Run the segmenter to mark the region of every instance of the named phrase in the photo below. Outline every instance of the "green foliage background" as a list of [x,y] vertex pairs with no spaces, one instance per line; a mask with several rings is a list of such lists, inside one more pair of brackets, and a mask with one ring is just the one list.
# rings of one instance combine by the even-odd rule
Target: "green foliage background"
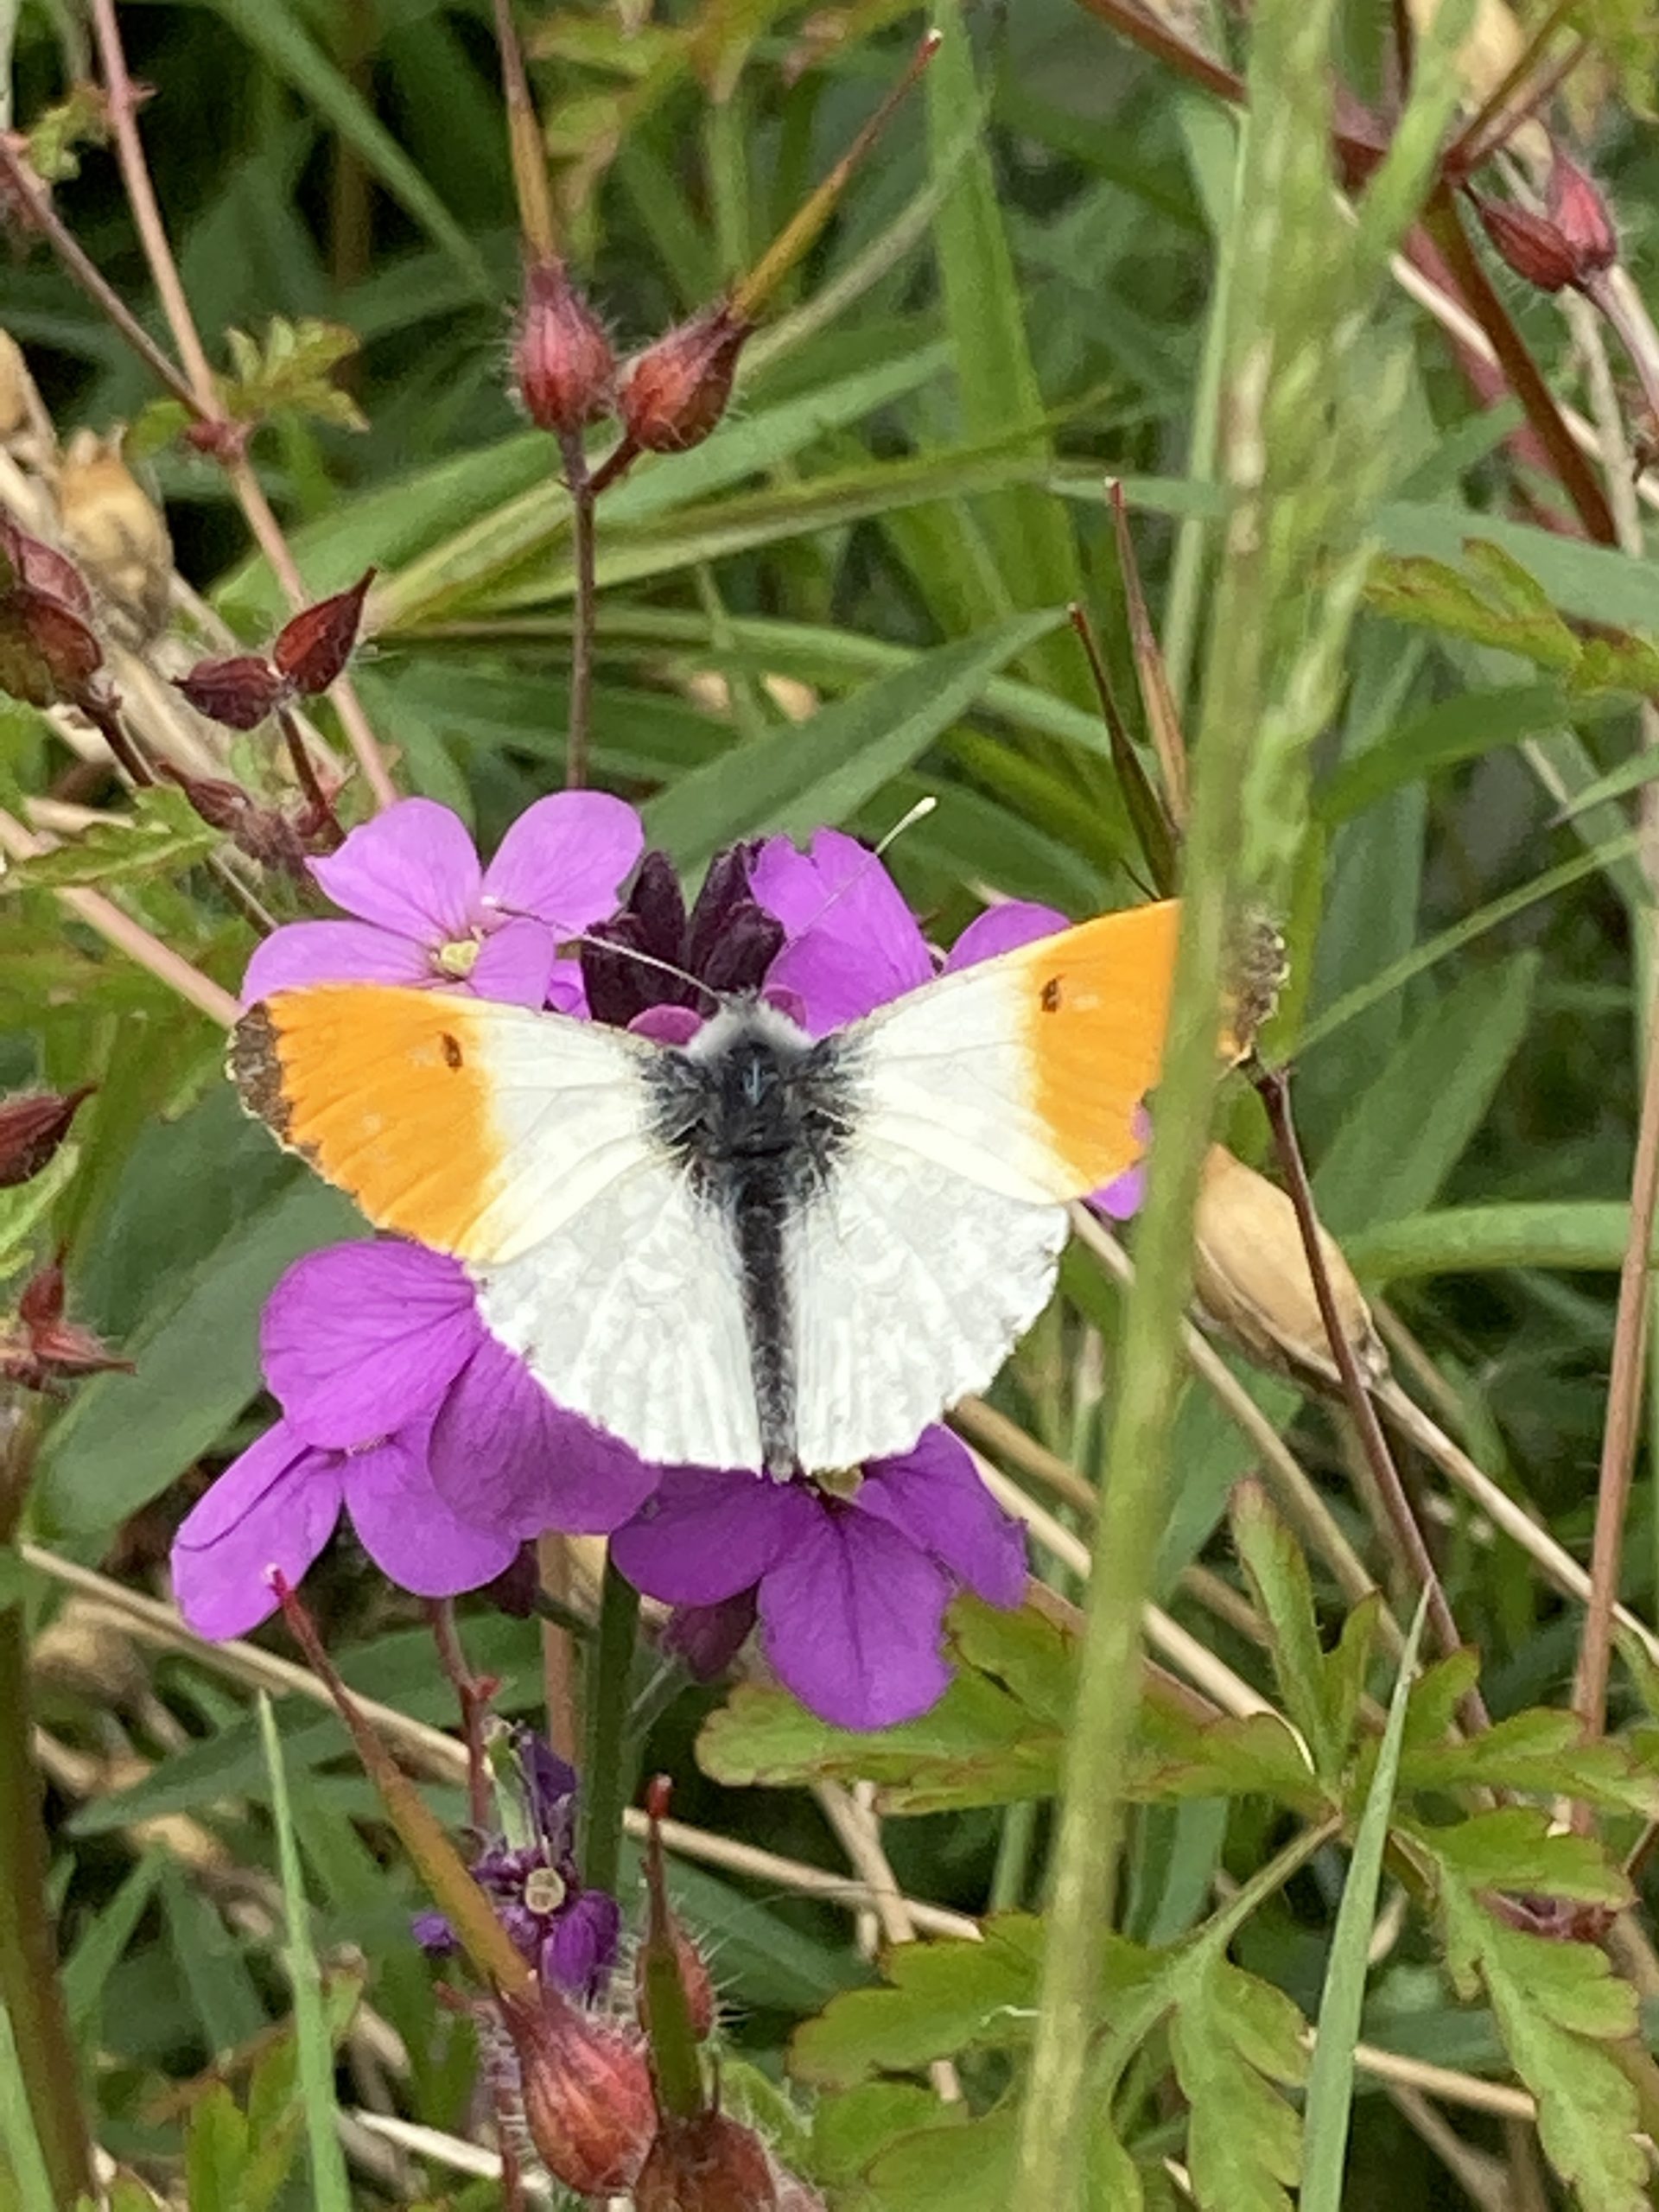
[[[693,872],[730,840],[825,821],[878,836],[925,793],[891,863],[930,928],[947,939],[990,893],[1045,899],[1079,917],[1140,895],[1140,857],[1085,664],[1065,624],[1090,609],[1126,701],[1136,696],[1107,479],[1121,483],[1178,705],[1216,754],[1230,715],[1246,724],[1251,760],[1239,821],[1247,885],[1287,916],[1293,979],[1270,1041],[1294,1083],[1322,1217],[1421,1349],[1439,1419],[1574,1557],[1586,1557],[1625,1231],[1652,917],[1634,835],[1659,650],[1659,576],[1563,526],[1560,493],[1503,443],[1514,403],[1472,398],[1443,334],[1387,274],[1386,252],[1421,192],[1350,232],[1305,98],[1322,49],[1277,56],[1279,244],[1232,220],[1242,175],[1236,118],[1065,0],[940,11],[945,45],[743,365],[732,411],[703,446],[641,466],[600,507],[596,778],[642,804],[652,836]],[[1224,2212],[1289,2203],[1308,2059],[1301,2031],[1345,1986],[1365,2044],[1401,2059],[1519,2081],[1540,2101],[1537,2135],[1452,2097],[1450,2149],[1363,2065],[1353,2075],[1352,2148],[1323,2206],[1644,2202],[1654,2107],[1652,1950],[1633,1980],[1493,1910],[1492,1893],[1540,1892],[1611,1913],[1634,1893],[1618,1869],[1659,1801],[1639,1669],[1618,1676],[1615,1742],[1582,1751],[1566,1710],[1582,1612],[1423,1462],[1408,1472],[1497,1726],[1461,1751],[1443,1741],[1464,1662],[1445,1661],[1395,1700],[1399,1647],[1236,1485],[1259,1455],[1211,1396],[1189,1384],[1176,1415],[1153,1596],[1277,1710],[1203,1726],[1154,1696],[1120,1785],[1134,1802],[1091,2055],[1091,2202],[1183,2202],[1165,2159]],[[308,585],[320,594],[378,568],[377,633],[356,674],[403,786],[444,800],[486,846],[563,772],[574,588],[568,500],[505,391],[518,239],[488,10],[425,0],[210,0],[123,9],[162,203],[215,361],[286,403],[253,448]],[[674,1775],[685,1820],[841,1871],[814,1784],[880,1783],[892,1864],[912,1896],[977,1916],[995,1908],[985,1942],[929,1940],[877,1970],[848,1915],[749,1878],[678,1865],[676,1894],[706,1938],[729,2010],[732,2094],[842,2207],[988,2209],[1009,2202],[1016,2097],[1039,1971],[1036,1916],[1073,1689],[1071,1634],[1028,1612],[1012,1624],[964,1606],[952,1629],[963,1672],[937,1714],[871,1745],[812,1724],[779,1693],[686,1694],[655,1724],[648,1758]],[[67,926],[48,887],[0,889],[0,1082],[98,1082],[50,1217],[81,1316],[137,1363],[50,1408],[28,1533],[140,1590],[156,1586],[166,1537],[259,1419],[254,1321],[296,1254],[351,1230],[351,1213],[243,1122],[217,1080],[221,1039],[153,980]],[[53,1878],[98,2139],[152,2178],[181,2171],[194,2212],[327,2201],[302,2158],[270,1768],[247,1689],[163,1642],[53,1660],[58,1587],[14,1551],[0,1596],[28,1611],[51,1770]],[[640,343],[749,266],[845,144],[907,55],[918,19],[884,0],[808,16],[774,0],[701,0],[626,27],[611,8],[524,16],[575,264],[620,342]],[[470,2037],[435,2004],[407,1917],[419,1901],[331,1717],[285,1697],[276,1707],[298,1858],[337,2036],[362,1994],[403,2057],[341,2072],[347,2102],[384,2101],[429,2126],[463,2133]],[[0,320],[22,345],[57,423],[137,425],[186,574],[251,644],[284,611],[221,476],[175,429],[121,340],[41,251],[0,276]],[[1122,1377],[1122,1295],[1082,1253],[995,1400],[1031,1440],[1098,1483]],[[308,1585],[350,1681],[408,1715],[453,1718],[416,1610],[398,1604],[341,1539]],[[198,864],[200,851],[82,852],[79,870],[233,991],[253,939]],[[1231,329],[1277,344],[1263,564],[1224,562],[1226,446],[1217,407]],[[1654,143],[1615,86],[1576,111],[1639,291],[1653,276]],[[1289,1385],[1237,1370],[1386,1587],[1333,1418]],[[93,149],[57,203],[110,278],[160,327],[112,162]],[[84,64],[86,32],[63,1],[23,6],[13,56],[14,117],[29,125]],[[542,1691],[535,1626],[479,1611],[466,1624],[479,1670],[500,1677],[499,1708],[533,1715]],[[1588,404],[1582,357],[1555,305],[1499,270],[1505,304],[1559,393]],[[0,799],[20,813],[66,757],[39,715],[0,710]],[[282,333],[336,323],[356,335],[337,383],[364,426],[302,377],[286,385]],[[1624,1597],[1650,1620],[1659,1602],[1659,1515],[1644,1455],[1624,1559]],[[436,2167],[352,2167],[363,2204],[496,2200]],[[1386,85],[1386,11],[1338,10],[1337,49],[1352,83]],[[1357,1836],[1391,1934],[1368,1976],[1369,1917],[1337,1919]],[[14,2105],[0,2198],[35,2210]],[[1547,1810],[1576,1793],[1597,1808],[1597,1839],[1548,1831]],[[1266,1156],[1253,1100],[1229,1100],[1229,1136]],[[926,2068],[954,2059],[968,2095],[944,2111]],[[1432,48],[1418,74],[1421,108],[1455,89]],[[275,880],[261,895],[284,918],[299,893]]]

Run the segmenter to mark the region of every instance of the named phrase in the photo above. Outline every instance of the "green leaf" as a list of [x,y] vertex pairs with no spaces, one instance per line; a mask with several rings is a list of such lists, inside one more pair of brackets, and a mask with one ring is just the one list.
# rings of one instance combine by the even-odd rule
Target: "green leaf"
[[132,794],[130,815],[105,817],[38,857],[9,861],[0,878],[0,892],[134,883],[160,874],[172,874],[194,865],[220,847],[223,834],[200,820],[181,790],[159,785]]
[[227,2087],[216,2083],[194,2103],[187,2134],[185,2167],[190,2212],[240,2212],[241,2185],[249,2151],[247,2122]]
[[1416,1738],[1414,1723],[1402,1763],[1402,1787],[1411,1791],[1479,1786],[1581,1798],[1611,1810],[1628,1811],[1644,1818],[1659,1817],[1659,1779],[1630,1748],[1615,1738],[1585,1741],[1578,1717],[1569,1710],[1531,1709],[1508,1716],[1476,1737],[1462,1741]]
[[311,316],[295,321],[275,315],[258,340],[233,327],[225,334],[234,374],[220,382],[220,394],[231,416],[241,422],[256,423],[288,415],[352,429],[366,429],[366,421],[348,393],[333,380],[334,372],[359,351],[354,331]]
[[1196,1721],[1184,1707],[1148,1697],[1141,1715],[1141,1739],[1125,1783],[1126,1792],[1141,1801],[1263,1795],[1308,1814],[1326,1810],[1327,1801],[1309,1764],[1308,1754],[1294,1732],[1277,1714],[1260,1713],[1205,1722]]
[[1412,1681],[1427,1607],[1427,1592],[1420,1601],[1400,1661],[1384,1733],[1365,1800],[1341,1897],[1326,1967],[1306,2103],[1300,2212],[1340,2212],[1353,2088],[1355,2045],[1359,2039],[1372,1932]]
[[645,810],[649,835],[686,867],[701,862],[725,843],[766,831],[803,836],[815,825],[840,823],[906,770],[979,698],[990,677],[1033,639],[1054,629],[1063,618],[1057,609],[1014,618],[976,637],[938,648],[904,669],[820,711],[808,721],[729,750],[651,803]]
[[54,1204],[76,1172],[80,1158],[79,1147],[72,1141],[62,1143],[43,1169],[23,1183],[0,1189],[0,1281],[3,1281],[29,1260],[34,1234],[48,1217]]
[[[1006,2212],[1013,2201],[1017,2113],[1007,2104],[965,2126],[941,2123],[902,2138],[874,2160],[867,2177],[874,2196],[868,2200],[880,2212]],[[1132,2212],[1132,2206],[1117,2202],[1113,2212]]]
[[214,1443],[260,1387],[256,1336],[258,1313],[281,1272],[302,1254],[334,1237],[363,1233],[363,1224],[346,1201],[308,1175],[287,1178],[264,1207],[228,1228],[198,1266],[158,1291],[154,1308],[124,1343],[137,1373],[93,1377],[48,1433],[41,1454],[36,1500],[47,1526],[67,1531],[106,1531],[159,1492]]
[[1257,1481],[1246,1480],[1234,1492],[1232,1519],[1234,1541],[1268,1627],[1272,1665],[1286,1710],[1313,1751],[1316,1771],[1323,1781],[1334,1784],[1346,1762],[1349,1738],[1337,1730],[1338,1717],[1327,1702],[1325,1658],[1319,1644],[1311,1578],[1302,1551]]
[[63,1969],[64,1994],[73,2033],[79,2044],[96,2040],[105,1985],[121,1960],[150,1903],[167,1861],[164,1851],[147,1852],[114,1894],[82,1931]]
[[1552,1833],[1551,1816],[1539,1807],[1506,1806],[1478,1813],[1454,1824],[1429,1830],[1411,1821],[1401,1825],[1471,1890],[1534,1894],[1623,1909],[1631,1901],[1630,1885],[1597,1838],[1568,1833]]
[[352,2212],[351,2190],[339,2133],[334,2078],[333,2042],[325,2013],[298,1850],[289,1807],[282,1749],[270,1696],[261,1691],[257,1706],[276,1827],[286,1932],[285,1961],[294,2000],[300,2085],[308,2145],[312,2202],[319,2212]]
[[1617,1273],[1621,1266],[1629,1236],[1629,1209],[1619,1203],[1562,1200],[1452,1207],[1387,1222],[1344,1238],[1344,1248],[1354,1268],[1368,1282],[1381,1283],[1412,1276],[1531,1268]]
[[1403,787],[1430,777],[1438,770],[1560,727],[1570,714],[1566,693],[1559,683],[1536,683],[1463,691],[1435,703],[1343,763],[1315,795],[1319,817],[1333,823],[1353,817]]
[[1033,1916],[1011,1914],[986,1919],[982,1942],[944,1940],[895,1948],[886,1960],[887,1986],[877,1989],[851,1991],[834,1999],[821,2015],[797,2028],[790,2044],[790,2069],[798,2080],[824,2088],[846,2088],[879,2072],[918,2070],[935,2060],[973,2050],[1010,2048],[1027,2040],[1040,1961],[1042,1923]]
[[1484,1120],[1497,1086],[1527,1031],[1540,965],[1538,955],[1523,953],[1495,971],[1478,971],[1464,978],[1411,1032],[1382,1074],[1354,1104],[1314,1177],[1320,1212],[1332,1232],[1344,1237],[1369,1224],[1416,1211],[1431,1200]]
[[1301,2042],[1302,2018],[1290,1999],[1215,1955],[1183,1983],[1183,1998],[1172,2027],[1171,2045],[1177,2078],[1191,2107],[1186,2159],[1198,2202],[1209,2212],[1291,2212],[1287,2190],[1299,2177],[1300,2133],[1297,2114],[1274,2084],[1298,2084],[1306,2076],[1307,2061]]
[[1605,2046],[1636,2033],[1636,1993],[1614,1975],[1605,1952],[1590,1943],[1554,1942],[1508,1924],[1489,1910],[1458,1872],[1440,1861],[1440,1904],[1446,1924],[1448,1970],[1465,1998],[1484,1985],[1516,2071],[1537,2101],[1539,2139],[1553,2167],[1574,2192],[1584,2212],[1642,2212],[1648,2203],[1647,2162],[1636,2138],[1641,2117],[1636,2088]]
[[56,2198],[32,2116],[28,2093],[9,2013],[0,2006],[0,2144],[5,2152],[5,2166],[0,2169],[0,2186],[9,2180],[16,2185],[17,2212],[56,2212]]
[[[933,2090],[907,2082],[868,2082],[817,2099],[813,2108],[810,2159],[814,2177],[834,2185],[855,2182],[876,2157],[895,2139],[923,2128],[938,2128],[943,2116]],[[958,2126],[966,2120],[966,2113],[958,2106],[950,2124]]]

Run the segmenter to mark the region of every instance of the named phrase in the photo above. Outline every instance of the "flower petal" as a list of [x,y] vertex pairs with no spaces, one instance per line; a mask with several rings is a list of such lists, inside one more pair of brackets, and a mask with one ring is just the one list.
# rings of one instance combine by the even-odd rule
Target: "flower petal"
[[980,1478],[967,1447],[947,1429],[936,1426],[927,1429],[908,1453],[869,1464],[855,1501],[858,1510],[875,1516],[897,1529],[988,1603],[1002,1606],[1018,1605],[1023,1597],[1027,1577],[1024,1540],[1019,1525],[1002,1511]]
[[940,1651],[942,1621],[950,1586],[943,1572],[903,1534],[874,1515],[825,1503],[817,1509],[817,1527],[764,1577],[759,1606],[766,1654],[780,1679],[810,1709],[834,1725],[874,1730],[917,1716],[931,1708],[948,1686],[951,1674]]
[[330,982],[359,982],[430,988],[437,980],[424,946],[365,922],[321,920],[282,925],[257,946],[250,961],[242,986],[242,1001],[249,1005],[276,991]]
[[578,957],[556,959],[549,978],[545,1002],[550,1010],[576,1018],[586,1019],[589,1013],[582,964]]
[[338,1457],[314,1450],[281,1420],[227,1467],[181,1526],[171,1554],[175,1597],[188,1623],[199,1634],[216,1640],[243,1635],[275,1611],[277,1601],[267,1579],[273,1566],[296,1586],[327,1542],[338,1518],[341,1498]]
[[850,1021],[931,978],[934,969],[926,943],[892,879],[877,858],[855,840],[835,830],[821,830],[813,836],[810,855],[802,855],[785,839],[769,839],[753,864],[751,887],[756,899],[790,930],[790,941],[767,972],[767,990],[790,990],[801,1001],[809,1033],[817,1035]]
[[644,842],[644,828],[637,810],[621,800],[598,791],[559,792],[535,802],[510,826],[483,879],[485,904],[512,913],[533,915],[569,935],[611,913],[616,906],[621,883],[639,856]]
[[552,1924],[542,1945],[538,1964],[541,1974],[587,2000],[595,1997],[617,1955],[622,1916],[617,1901],[603,1890],[589,1889],[582,1891],[552,1917]]
[[674,1605],[713,1605],[754,1585],[796,1541],[810,1540],[818,1509],[804,1485],[780,1484],[747,1471],[677,1467],[664,1471],[657,1491],[632,1521],[612,1537],[612,1554],[622,1573],[646,1593]]
[[678,1005],[661,1004],[645,1007],[626,1025],[630,1030],[662,1044],[675,1046],[683,1046],[703,1027],[705,1016],[692,1008]]
[[433,1484],[427,1460],[427,1426],[422,1422],[378,1447],[346,1458],[341,1476],[346,1509],[366,1552],[392,1583],[421,1597],[444,1597],[482,1586],[504,1570],[517,1552],[517,1541],[486,1533],[461,1522],[448,1507]]
[[349,913],[404,937],[433,945],[467,937],[479,913],[481,874],[471,838],[459,816],[435,801],[416,798],[400,801],[350,832],[337,853],[310,861],[311,872],[329,898]]
[[432,1478],[454,1511],[475,1526],[518,1541],[553,1529],[569,1533],[605,1533],[617,1528],[638,1510],[656,1484],[658,1472],[621,1442],[557,1406],[517,1357],[486,1336],[476,1349],[444,1401],[434,1426],[431,1452]]
[[551,926],[535,919],[513,919],[485,936],[467,981],[471,992],[481,998],[538,1009],[544,1005],[556,957],[557,937]]
[[1144,1164],[1138,1163],[1089,1197],[1086,1203],[1109,1218],[1117,1221],[1129,1220],[1138,1212],[1144,1200],[1147,1171]]
[[287,1271],[267,1301],[261,1324],[261,1355],[267,1382],[293,1427],[312,1444],[347,1450],[387,1434],[435,1406],[483,1336],[471,1284],[457,1262],[410,1243],[378,1241],[331,1246],[304,1256]]
[[954,972],[1071,927],[1068,918],[1057,910],[1033,902],[1009,900],[991,906],[969,924],[958,938],[944,963],[944,972]]

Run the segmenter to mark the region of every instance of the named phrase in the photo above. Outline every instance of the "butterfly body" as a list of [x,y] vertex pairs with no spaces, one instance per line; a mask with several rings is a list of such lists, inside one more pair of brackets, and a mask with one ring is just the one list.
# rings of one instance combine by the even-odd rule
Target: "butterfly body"
[[1177,910],[1169,903],[1110,915],[950,975],[820,1039],[756,1000],[727,1004],[683,1046],[563,1017],[438,992],[329,984],[276,995],[239,1024],[231,1067],[247,1104],[378,1224],[456,1255],[474,1276],[483,1319],[563,1405],[620,1436],[647,1459],[791,1472],[849,1467],[906,1450],[942,1409],[986,1383],[1051,1294],[1071,1200],[1110,1180],[1140,1155],[1137,1108],[1158,1075],[1173,958]]

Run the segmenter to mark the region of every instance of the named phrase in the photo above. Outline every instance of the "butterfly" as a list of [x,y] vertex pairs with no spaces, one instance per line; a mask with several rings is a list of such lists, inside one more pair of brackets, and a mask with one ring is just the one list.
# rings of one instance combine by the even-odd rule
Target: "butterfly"
[[987,1383],[1052,1294],[1071,1201],[1111,1181],[1140,1156],[1139,1106],[1159,1077],[1174,960],[1179,906],[1167,901],[1108,914],[938,979],[818,1039],[758,997],[726,1001],[683,1046],[550,1013],[432,991],[346,982],[279,991],[246,1012],[234,1032],[230,1068],[245,1105],[377,1224],[460,1259],[475,1283],[481,1318],[556,1400],[657,1462],[766,1469],[777,1477],[845,1468],[906,1450],[944,1409]]

